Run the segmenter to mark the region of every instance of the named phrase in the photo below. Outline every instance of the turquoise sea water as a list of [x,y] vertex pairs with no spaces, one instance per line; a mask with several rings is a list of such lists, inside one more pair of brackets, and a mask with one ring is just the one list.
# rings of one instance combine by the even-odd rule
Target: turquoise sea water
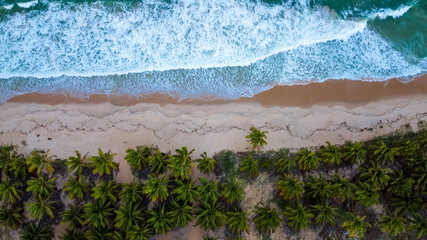
[[272,0],[257,1],[253,0],[153,0],[139,1],[133,0],[75,1],[41,0],[0,0],[0,101],[4,102],[15,95],[37,91],[43,93],[64,92],[79,96],[96,93],[139,95],[154,92],[164,92],[186,97],[208,96],[231,98],[254,95],[275,85],[302,84],[311,81],[323,81],[327,79],[345,79],[379,81],[395,77],[410,78],[427,72],[427,0],[296,0],[292,1]]

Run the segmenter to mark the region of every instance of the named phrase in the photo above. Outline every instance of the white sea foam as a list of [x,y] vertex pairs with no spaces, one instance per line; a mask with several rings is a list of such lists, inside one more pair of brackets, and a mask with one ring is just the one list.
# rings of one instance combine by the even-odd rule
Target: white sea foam
[[29,8],[35,6],[38,2],[38,0],[33,0],[35,1],[25,2],[18,2],[17,5],[22,8]]
[[2,7],[8,10],[12,9],[13,8],[13,4],[9,4],[11,5],[5,5]]
[[413,6],[409,6],[403,5],[396,9],[388,9],[390,8],[376,10],[375,12],[368,15],[371,19],[377,18],[384,19],[388,17],[397,18],[402,16]]

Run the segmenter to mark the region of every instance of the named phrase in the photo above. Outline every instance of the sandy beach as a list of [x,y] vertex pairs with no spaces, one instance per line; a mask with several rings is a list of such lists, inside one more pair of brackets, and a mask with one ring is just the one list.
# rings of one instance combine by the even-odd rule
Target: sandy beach
[[244,140],[251,125],[268,131],[268,144],[265,149],[312,147],[322,145],[328,140],[334,144],[341,144],[348,140],[354,141],[365,140],[409,127],[416,131],[420,121],[427,121],[427,78],[426,74],[405,85],[396,79],[385,82],[369,82],[337,80],[298,86],[279,86],[251,98],[244,98],[236,100],[189,100],[179,101],[175,98],[160,94],[137,98],[100,95],[93,95],[86,99],[78,99],[63,95],[30,94],[19,96],[0,106],[0,144],[17,144],[22,151],[28,153],[35,148],[50,149],[51,153],[63,158],[73,155],[75,150],[95,154],[98,148],[109,149],[118,154],[116,160],[120,162],[119,181],[127,182],[132,180],[127,164],[123,160],[125,149],[139,145],[151,145],[160,147],[163,151],[172,151],[183,146],[195,149],[194,157],[205,151],[210,155],[224,149],[243,151],[249,149],[250,145]]

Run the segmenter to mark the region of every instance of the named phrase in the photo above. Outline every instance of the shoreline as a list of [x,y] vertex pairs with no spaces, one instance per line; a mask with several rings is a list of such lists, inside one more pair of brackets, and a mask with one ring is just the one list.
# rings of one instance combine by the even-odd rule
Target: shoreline
[[168,104],[185,105],[215,105],[233,103],[256,103],[265,107],[284,106],[307,107],[317,105],[325,105],[329,106],[337,104],[344,105],[351,107],[360,106],[375,101],[380,101],[395,98],[412,96],[427,95],[427,74],[424,74],[407,83],[395,78],[384,81],[376,81],[372,82],[356,80],[329,80],[322,82],[314,82],[303,85],[294,85],[276,86],[270,89],[250,97],[243,97],[235,100],[211,98],[201,99],[202,98],[181,100],[177,97],[162,93],[154,93],[137,97],[124,95],[119,95],[93,94],[83,98],[74,97],[67,94],[53,94],[31,93],[16,96],[8,100],[7,103],[32,103],[52,105],[67,104],[89,104],[110,103],[116,106],[132,106],[142,103],[154,103],[163,106]]

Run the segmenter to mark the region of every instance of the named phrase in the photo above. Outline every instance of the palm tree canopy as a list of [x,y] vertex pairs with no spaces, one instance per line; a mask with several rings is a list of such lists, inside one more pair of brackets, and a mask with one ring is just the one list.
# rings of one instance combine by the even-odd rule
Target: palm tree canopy
[[194,219],[194,213],[193,208],[190,204],[177,202],[178,201],[173,200],[171,204],[171,208],[170,213],[174,220],[175,224],[175,226],[180,227],[184,227],[190,222]]
[[149,225],[147,224],[142,224],[140,225],[133,225],[133,226],[132,230],[128,231],[126,237],[127,240],[147,240],[151,239],[152,235],[152,231]]
[[214,179],[210,179],[209,182],[206,178],[202,177],[198,179],[200,180],[201,186],[198,187],[199,194],[202,201],[209,202],[216,202],[220,194],[218,190],[218,183],[219,181]]
[[226,215],[223,213],[223,209],[218,202],[215,201],[211,202],[202,201],[199,206],[196,212],[197,216],[197,225],[200,225],[203,229],[207,230],[209,229],[213,231],[215,231],[220,228],[224,225],[226,219]]
[[135,150],[130,148],[126,150],[127,156],[126,154],[125,159],[131,167],[132,169],[137,170],[141,170],[149,164],[151,154],[152,150],[150,147],[146,146],[137,146]]
[[64,240],[84,240],[86,239],[82,230],[80,230],[73,228],[67,228],[64,233],[60,236],[59,235],[59,239]]
[[270,206],[268,205],[262,204],[256,206],[254,212],[255,216],[253,220],[256,226],[260,231],[265,232],[275,232],[277,228],[280,224],[282,221],[280,217],[279,213],[277,209]]
[[249,220],[247,211],[235,207],[233,211],[228,211],[226,214],[227,218],[226,221],[229,226],[229,227],[233,232],[237,232],[245,231],[249,230],[249,226],[248,224]]
[[381,226],[381,230],[384,232],[388,232],[389,234],[393,236],[397,236],[397,235],[405,232],[406,230],[405,221],[407,220],[403,217],[395,213],[394,214],[390,214],[381,216],[379,224]]
[[83,199],[85,193],[87,193],[90,189],[90,184],[87,182],[85,180],[82,176],[76,177],[70,176],[68,180],[64,185],[64,191],[68,191],[68,197],[71,199],[77,198],[81,200]]
[[93,203],[88,203],[84,205],[84,216],[85,220],[84,224],[87,224],[96,228],[100,227],[104,227],[108,225],[110,223],[111,219],[111,218],[114,214],[114,208],[111,203],[112,202],[106,201],[98,200]]
[[25,218],[24,213],[24,209],[21,207],[13,207],[9,208],[4,204],[0,209],[0,225],[5,227],[6,229],[11,228],[15,230],[19,228],[23,222]]
[[13,171],[12,166],[13,168],[13,162],[14,162],[20,159],[22,160],[23,158],[21,155],[17,155],[19,154],[15,151],[14,146],[0,146],[0,171],[4,172],[7,175],[9,175],[11,171]]
[[171,169],[172,173],[173,176],[177,179],[179,179],[184,180],[189,178],[192,172],[192,166],[195,166],[192,162],[190,155],[194,150],[194,149],[189,152],[188,151],[186,147],[182,147],[181,149],[176,149],[177,154],[173,156],[172,157],[171,161],[167,166]]
[[248,135],[246,137],[250,143],[251,143],[253,148],[255,148],[259,145],[261,147],[262,147],[267,144],[266,140],[264,140],[268,137],[265,135],[269,132],[267,131],[261,131],[258,129],[254,127],[251,127],[250,129],[251,133]]
[[292,159],[286,155],[282,157],[277,159],[275,162],[275,168],[277,173],[283,175],[290,174],[292,168],[296,166],[296,163],[294,159]]
[[390,175],[393,171],[389,168],[381,168],[381,164],[371,161],[371,167],[369,168],[360,167],[360,176],[361,180],[370,183],[376,188],[382,189],[386,187],[387,186],[390,179]]
[[280,195],[286,200],[297,200],[301,198],[303,196],[304,192],[304,188],[303,183],[299,181],[296,177],[292,176],[290,176],[278,181],[277,185],[277,189],[280,191]]
[[158,176],[157,176],[150,174],[149,176],[148,174],[148,179],[144,182],[143,191],[151,201],[158,201],[163,202],[169,195],[168,191],[169,185],[169,179],[165,174]]
[[346,198],[354,198],[354,190],[356,187],[355,185],[351,183],[349,178],[344,177],[340,177],[340,176],[335,174],[334,176],[333,174],[332,180],[333,186],[332,184],[333,192],[333,196],[341,200],[341,202],[344,202]]
[[118,154],[115,154],[111,153],[111,150],[105,153],[99,148],[98,151],[98,156],[93,156],[89,158],[90,163],[91,161],[91,166],[93,169],[93,173],[96,174],[102,175],[107,174],[107,175],[113,173],[113,170],[117,170],[118,168],[118,163],[117,163],[113,161],[114,157]]
[[192,203],[197,200],[198,194],[199,196],[198,188],[195,184],[195,181],[191,178],[188,179],[188,180],[181,181],[183,180],[175,180],[175,186],[174,190],[170,193],[175,195],[177,200],[187,203],[193,204]]
[[46,213],[52,220],[54,218],[54,214],[53,211],[55,210],[54,203],[56,203],[56,201],[51,201],[49,196],[43,198],[39,196],[32,202],[26,204],[28,207],[29,212],[31,217],[36,219],[40,221]]
[[15,200],[20,200],[22,195],[23,191],[19,189],[22,185],[21,182],[17,181],[12,183],[10,180],[11,179],[7,179],[0,183],[0,196],[3,203],[7,202],[14,203],[17,201]]
[[84,225],[84,217],[83,219],[84,210],[83,206],[79,205],[77,205],[71,204],[73,205],[68,205],[68,209],[63,212],[60,214],[62,219],[61,221],[64,222],[69,223],[69,226],[73,228],[80,227]]
[[149,158],[150,159],[150,163],[149,164],[151,168],[151,172],[157,174],[161,174],[166,172],[167,168],[167,166],[171,160],[170,159],[170,155],[168,154],[164,154],[158,149],[156,149],[156,153]]
[[420,208],[423,203],[423,201],[420,195],[414,191],[410,191],[412,192],[403,193],[399,193],[392,197],[391,200],[391,206],[398,212],[403,214],[406,213],[414,214],[418,212]]
[[247,156],[249,157],[244,158],[242,162],[241,163],[240,170],[241,172],[245,172],[251,177],[256,177],[259,175],[258,164],[258,160],[255,160],[252,155]]
[[148,219],[147,223],[151,226],[155,233],[166,233],[171,230],[174,222],[172,213],[168,211],[166,211],[165,207],[163,204],[159,204],[152,209],[148,210],[149,219]]
[[367,153],[362,142],[358,142],[352,143],[348,141],[346,141],[346,144],[344,148],[345,151],[344,156],[347,160],[351,160],[351,162],[355,163],[359,163],[359,164],[363,163],[366,159],[366,153]]
[[311,211],[315,217],[315,220],[316,224],[323,225],[323,224],[334,225],[336,221],[336,217],[338,216],[338,209],[332,204],[330,204],[325,201],[325,202],[311,206],[312,211]]
[[93,188],[93,192],[92,197],[96,200],[101,199],[99,200],[106,201],[110,201],[115,202],[117,201],[117,197],[120,191],[119,186],[114,180],[110,180],[106,182],[102,180],[100,180],[99,185]]
[[125,205],[126,206],[121,205],[118,210],[115,211],[116,215],[115,222],[115,227],[116,227],[126,232],[131,230],[134,224],[135,225],[139,225],[143,220],[143,213],[139,206],[139,204],[135,203],[129,203]]
[[44,198],[51,195],[54,190],[55,186],[55,178],[50,178],[41,176],[38,178],[33,178],[28,181],[27,182],[28,186],[26,189],[27,192],[32,192],[32,193],[36,198],[40,197]]
[[300,203],[296,203],[286,207],[284,213],[284,214],[287,220],[289,226],[296,230],[300,230],[308,227],[309,223],[310,223],[310,219],[314,217],[314,215]]
[[16,158],[12,161],[10,171],[13,173],[14,177],[19,178],[22,180],[26,179],[28,170],[26,159],[22,157],[17,157],[19,158]]
[[342,225],[343,228],[349,231],[349,234],[352,239],[356,236],[359,238],[363,238],[364,233],[366,232],[367,228],[371,228],[371,224],[365,221],[366,216],[363,216],[363,217],[349,213],[350,219],[350,220],[344,222]]
[[84,168],[87,167],[87,163],[84,162],[87,160],[87,153],[82,157],[80,152],[76,151],[75,150],[76,156],[70,156],[67,160],[66,165],[67,165],[69,169],[69,173],[70,172],[76,171],[74,172],[78,175],[81,175],[83,171]]
[[136,203],[142,201],[144,197],[143,192],[143,187],[141,183],[139,182],[134,182],[130,183],[126,183],[122,184],[123,188],[119,195],[119,198],[123,200],[126,204],[129,203]]
[[392,148],[390,148],[382,141],[378,141],[376,146],[375,144],[373,147],[374,151],[373,153],[376,158],[376,162],[383,163],[394,163],[395,159],[395,156],[399,156],[400,154],[400,148],[396,147]]
[[29,225],[24,228],[20,231],[20,240],[49,240],[53,239],[54,235],[54,233],[53,228],[44,225],[40,223],[36,223],[32,221]]
[[300,169],[305,171],[308,170],[313,170],[317,169],[320,163],[321,159],[318,157],[317,157],[315,152],[314,151],[310,151],[306,149],[302,149],[297,153],[296,160],[298,161]]
[[27,158],[26,162],[28,166],[28,170],[30,173],[36,170],[37,174],[40,175],[42,174],[43,170],[45,170],[51,175],[53,174],[54,170],[54,169],[51,165],[51,159],[57,156],[48,156],[48,151],[44,152],[36,150],[35,150],[31,152],[29,157]]
[[356,189],[355,194],[355,200],[360,204],[367,207],[370,207],[374,205],[379,203],[379,195],[376,188],[375,188],[369,184],[364,182],[360,182]]
[[333,188],[326,180],[321,174],[319,178],[318,178],[311,176],[307,177],[304,184],[305,191],[308,197],[319,200],[325,200],[331,197],[333,193]]
[[242,184],[235,178],[232,178],[230,181],[230,179],[226,181],[226,182],[222,184],[223,191],[221,193],[228,203],[231,204],[242,200],[244,196],[244,192]]
[[417,238],[422,238],[423,236],[427,236],[427,218],[422,217],[420,214],[416,214],[414,215],[414,219],[409,225],[409,229],[415,230]]
[[205,152],[199,156],[202,158],[196,159],[197,164],[198,162],[197,167],[200,171],[201,172],[205,174],[208,174],[213,171],[217,163],[217,161],[213,160],[214,159],[208,157],[206,152]]
[[321,147],[319,153],[320,151],[320,155],[325,163],[331,165],[335,164],[338,165],[341,163],[341,159],[343,158],[343,153],[341,153],[337,147],[333,145],[329,142],[327,142],[327,146],[325,147]]

